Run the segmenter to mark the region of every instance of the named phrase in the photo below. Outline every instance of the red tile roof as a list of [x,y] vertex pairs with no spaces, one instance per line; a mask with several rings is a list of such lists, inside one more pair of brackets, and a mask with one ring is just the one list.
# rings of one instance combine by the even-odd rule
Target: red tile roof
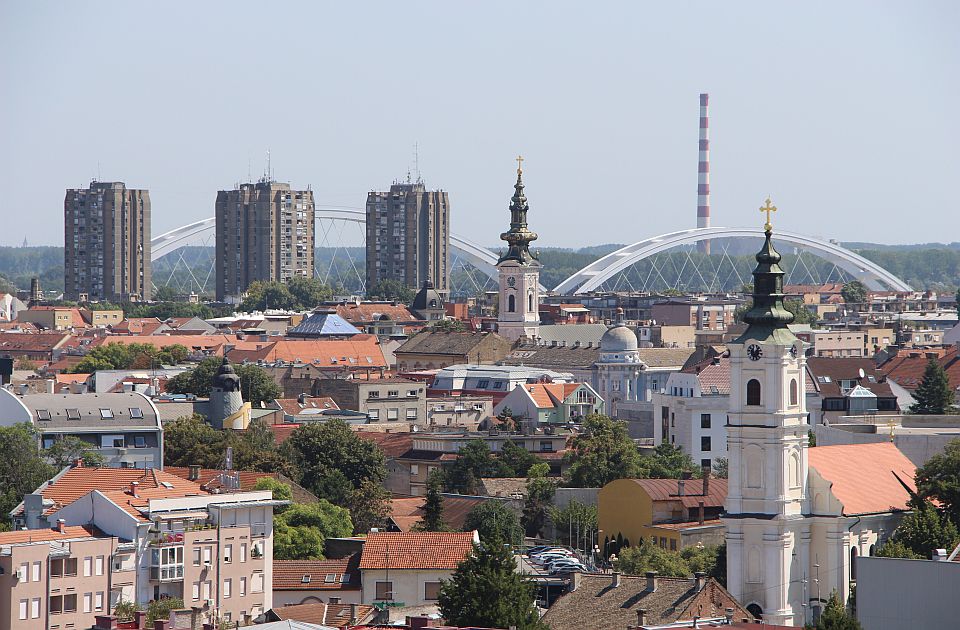
[[222,356],[224,346],[237,344],[238,340],[233,335],[162,335],[116,335],[104,337],[95,341],[90,344],[95,346],[111,343],[117,343],[125,345],[136,344],[149,344],[158,348],[162,348],[173,345],[182,345],[190,351],[201,351]]
[[51,352],[65,344],[71,335],[64,333],[33,333],[11,332],[0,332],[0,353],[33,352]]
[[[424,514],[425,497],[404,497],[391,499],[391,507],[390,518],[401,532],[410,532],[415,525],[421,521]],[[450,528],[456,530],[462,529],[469,513],[478,505],[488,499],[465,497],[457,497],[443,496],[442,501],[442,517],[445,524]]]
[[[271,615],[282,621],[291,620],[316,624],[326,627],[344,628],[351,624],[351,604],[339,604],[313,603],[307,604],[290,605],[275,607],[270,611]],[[357,609],[357,616],[360,623],[370,619],[374,610],[372,606],[360,604]]]
[[[857,380],[859,385],[867,389],[879,397],[889,398],[894,396],[887,382],[882,382],[882,373],[876,367],[873,358],[837,357],[809,357],[806,361],[807,370],[810,376],[807,380],[815,385],[822,397],[839,397],[844,395],[840,388],[839,380]],[[867,378],[859,379],[859,370],[863,370]],[[826,377],[823,382],[816,377]],[[873,378],[872,382],[869,377]]]
[[[275,560],[273,564],[273,590],[359,590],[361,585],[359,566],[360,553],[356,553],[346,558],[331,560]],[[346,582],[342,579],[344,575],[348,576]],[[327,581],[327,576],[332,576],[331,581]]]
[[702,479],[688,479],[685,484],[685,492],[684,496],[678,496],[678,479],[636,479],[632,480],[644,489],[653,501],[680,501],[686,508],[695,508],[699,506],[699,501],[704,501],[704,507],[722,507],[726,500],[728,489],[728,479],[710,478],[709,483],[709,490],[705,498],[702,492]]
[[338,304],[335,308],[338,315],[352,324],[367,323],[383,320],[385,315],[387,320],[398,322],[421,322],[405,305],[389,303],[364,303],[358,304],[352,302]]
[[907,510],[911,492],[917,492],[914,480],[916,469],[912,462],[890,442],[883,443],[825,446],[820,446],[808,449],[809,466],[831,484],[833,494],[843,506],[842,515],[871,514]]
[[578,383],[534,383],[524,385],[528,394],[531,396],[538,408],[554,408],[563,402],[562,401],[581,385]]
[[[129,500],[133,498],[128,493],[131,482],[137,481],[139,498],[162,498],[168,496],[206,495],[199,485],[164,471],[153,469],[135,469],[74,467],[63,473],[40,492],[44,499],[53,501],[53,505],[45,510],[45,514],[50,514],[75,501],[95,490],[101,491],[119,504],[130,505]],[[161,481],[173,484],[173,490],[162,486]],[[134,499],[136,505],[146,505],[146,501]]]
[[231,361],[238,362],[245,360],[253,362],[261,360],[268,362],[304,362],[323,368],[363,369],[388,367],[376,336],[364,334],[357,334],[346,340],[298,340],[256,341],[234,341],[235,348],[228,353]]
[[355,434],[362,439],[376,443],[384,452],[389,457],[393,458],[401,456],[412,448],[413,434],[406,432],[388,432],[358,430]]
[[372,532],[367,537],[362,553],[360,569],[455,569],[471,552],[474,539],[474,532],[428,532],[410,533]]
[[0,545],[50,541],[92,537],[93,536],[103,536],[102,532],[91,526],[66,526],[62,533],[56,529],[22,530],[0,532]]
[[903,350],[880,366],[880,370],[899,385],[909,390],[914,390],[920,383],[929,360],[928,356],[935,356],[938,362],[946,372],[952,388],[960,387],[960,357],[957,346],[946,349]]

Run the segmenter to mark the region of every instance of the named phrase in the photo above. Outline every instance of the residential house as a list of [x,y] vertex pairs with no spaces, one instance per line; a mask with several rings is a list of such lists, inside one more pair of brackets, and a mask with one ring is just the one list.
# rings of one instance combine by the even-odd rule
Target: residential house
[[356,299],[351,301],[331,302],[322,303],[322,307],[335,309],[336,313],[351,324],[369,334],[373,334],[382,337],[405,337],[421,329],[426,323],[422,318],[418,318],[407,306],[396,302],[384,301],[362,301]]
[[54,527],[36,530],[0,532],[0,630],[64,630],[70,628],[88,628],[94,625],[96,616],[110,614],[112,579],[120,583],[130,580],[130,570],[122,564],[114,568],[115,558],[120,557],[130,545],[91,526],[66,526],[61,522]]
[[934,359],[945,370],[952,389],[956,390],[960,389],[960,346],[955,345],[947,348],[938,348],[922,350],[902,350],[878,367],[890,380],[912,393],[921,383],[925,369],[930,359]]
[[87,443],[104,458],[106,467],[162,468],[163,434],[158,410],[149,398],[139,393],[80,394],[18,394],[0,387],[0,424],[9,425],[27,421],[38,431],[41,448],[50,448],[58,438],[75,437]]
[[701,543],[705,545],[715,545],[724,543],[725,529],[718,519],[722,512],[728,486],[727,480],[712,478],[708,474],[701,479],[618,479],[607,484],[598,492],[598,528],[603,531],[604,556],[623,546],[634,546],[642,541],[652,541],[663,548],[675,551]]
[[665,301],[653,304],[651,311],[651,316],[658,324],[691,326],[698,330],[725,330],[734,323],[734,313],[737,307],[742,304],[742,300],[725,299],[673,298]]
[[314,396],[331,398],[340,409],[356,411],[367,415],[372,422],[404,422],[408,424],[426,425],[427,420],[426,406],[427,402],[426,386],[422,383],[402,378],[386,378],[366,380],[356,379],[321,378],[314,382]]
[[571,373],[521,366],[511,366],[505,365],[493,366],[460,364],[446,367],[437,372],[428,391],[429,397],[470,395],[491,396],[496,404],[511,391],[519,385],[530,383],[572,383],[577,382]]
[[501,360],[510,352],[511,343],[496,333],[478,332],[458,332],[431,330],[422,331],[406,340],[395,352],[398,372],[437,369],[459,364],[491,364]]
[[347,339],[284,339],[266,340],[259,338],[235,342],[227,354],[232,362],[248,362],[262,364],[311,364],[327,375],[361,375],[382,374],[388,367],[377,338],[373,335],[357,334]]
[[[110,579],[108,606],[111,610],[120,599],[145,605],[149,600],[167,596],[181,597],[187,606],[206,607],[206,617],[215,609],[225,622],[245,622],[272,608],[273,531],[273,507],[289,503],[272,499],[270,492],[206,492],[196,483],[157,470],[133,471],[110,469],[68,468],[36,490],[16,511],[15,522],[31,529],[47,527],[49,523],[91,526],[126,543],[110,559],[104,571],[129,571],[127,579]],[[142,476],[131,480],[136,471]]]
[[368,534],[361,556],[360,565],[362,586],[361,602],[369,604],[395,602],[407,607],[427,605],[435,605],[438,599],[442,580],[449,580],[460,563],[472,552],[473,544],[480,542],[476,531],[466,532],[422,532],[414,533],[372,532]]
[[559,598],[547,611],[541,621],[553,630],[579,630],[585,627],[618,629],[633,628],[641,629],[656,625],[674,624],[668,627],[699,627],[698,619],[722,618],[739,619],[754,617],[720,583],[701,574],[691,578],[660,577],[654,572],[649,572],[644,576],[628,576],[615,572],[609,575],[589,575],[573,574],[568,592]]
[[66,331],[85,328],[88,324],[83,318],[79,308],[75,307],[64,307],[37,305],[18,312],[17,321],[31,323],[42,329],[50,331]]
[[[362,439],[374,442],[384,453],[386,458],[387,476],[383,486],[391,493],[397,495],[405,495],[410,494],[410,480],[412,468],[408,462],[401,459],[412,449],[414,434],[406,431],[389,432],[368,430],[364,427],[355,427],[362,430],[357,430],[356,435]],[[420,470],[416,469],[418,478]]]
[[86,308],[81,308],[79,312],[86,325],[95,328],[107,328],[119,323],[124,320],[124,313],[121,309],[97,310]]
[[[426,501],[425,497],[400,497],[391,499],[388,531],[405,532],[411,532],[422,520],[425,515],[424,506]],[[445,526],[452,531],[462,531],[467,518],[474,508],[488,499],[477,497],[442,493],[442,519]]]
[[342,559],[312,560],[274,560],[273,571],[273,598],[274,606],[283,606],[312,603],[359,604],[361,587],[359,564],[361,554],[357,553]]
[[313,504],[319,501],[318,497],[281,473],[271,472],[225,470],[203,468],[196,466],[179,467],[169,466],[164,468],[165,472],[198,484],[206,491],[213,492],[234,490],[253,491],[258,481],[265,478],[270,478],[290,486],[293,502],[301,504]]
[[61,356],[72,338],[71,334],[63,333],[0,332],[0,355],[16,359],[24,359],[44,363],[51,363],[58,360]]
[[831,358],[809,357],[805,363],[809,376],[808,382],[816,389],[819,406],[814,406],[808,398],[808,410],[816,424],[832,424],[844,417],[855,416],[893,415],[899,413],[897,398],[883,374],[877,369],[873,360],[868,358]]
[[301,395],[295,398],[276,399],[268,403],[268,407],[282,412],[282,422],[301,424],[313,422],[324,422],[334,419],[342,420],[351,424],[366,424],[369,420],[367,414],[358,411],[346,410],[341,410],[335,401],[328,397],[313,397],[305,395]]
[[470,396],[447,396],[427,397],[427,430],[436,431],[448,429],[474,431],[484,426],[493,415],[493,396]]
[[588,383],[531,383],[514,388],[494,407],[494,415],[498,416],[509,411],[515,419],[527,419],[534,420],[538,426],[581,422],[587,415],[604,413],[604,401]]

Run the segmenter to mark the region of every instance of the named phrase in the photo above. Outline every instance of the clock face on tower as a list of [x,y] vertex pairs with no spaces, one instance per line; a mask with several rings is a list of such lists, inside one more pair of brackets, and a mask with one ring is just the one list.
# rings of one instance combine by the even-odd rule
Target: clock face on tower
[[747,349],[747,353],[750,360],[755,361],[759,360],[763,356],[763,352],[760,346],[756,344],[751,344]]
[[507,278],[507,284],[512,287],[514,286],[516,282],[516,278],[511,276]]

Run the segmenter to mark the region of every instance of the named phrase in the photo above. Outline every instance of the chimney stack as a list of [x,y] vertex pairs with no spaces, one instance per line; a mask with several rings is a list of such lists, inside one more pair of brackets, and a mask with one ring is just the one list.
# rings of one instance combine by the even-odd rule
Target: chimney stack
[[679,479],[678,482],[678,489],[677,494],[681,497],[685,495],[685,480],[683,479]]
[[[697,223],[697,228],[710,228],[710,197],[709,174],[709,116],[708,112],[709,94],[701,93],[699,97],[700,101],[699,132],[698,188]],[[710,241],[698,241],[698,252],[710,254]]]
[[637,615],[637,623],[638,627],[642,627],[642,626],[646,625],[646,620],[647,610],[639,607],[636,611]]
[[698,503],[698,519],[700,525],[704,525],[705,520],[705,516],[704,501],[700,500]]
[[651,593],[656,592],[658,587],[657,578],[657,571],[649,571],[645,573],[646,581],[646,590]]
[[704,466],[702,470],[702,476],[703,480],[702,493],[704,497],[708,497],[709,493],[711,470],[709,466]]
[[696,592],[700,592],[704,589],[706,582],[706,573],[702,572],[695,572],[695,578]]
[[726,622],[729,625],[733,623],[734,609],[729,607],[724,609],[724,614]]
[[615,571],[612,573],[611,586],[613,588],[618,588],[621,583],[621,574],[619,571]]
[[137,490],[139,485],[139,481],[132,481],[130,482],[129,493],[134,497],[138,497]]
[[65,533],[65,519],[61,519],[63,518],[57,520],[57,530],[60,534]]
[[350,625],[356,625],[359,621],[359,605],[353,602],[350,606]]
[[200,474],[200,465],[190,465],[188,468],[188,480],[193,481],[198,481]]

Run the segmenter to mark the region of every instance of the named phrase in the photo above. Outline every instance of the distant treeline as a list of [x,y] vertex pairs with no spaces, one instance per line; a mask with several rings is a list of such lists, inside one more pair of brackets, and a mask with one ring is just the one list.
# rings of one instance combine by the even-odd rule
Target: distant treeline
[[[736,254],[708,259],[694,251],[672,250],[636,264],[605,288],[624,290],[660,290],[671,288],[683,291],[738,290],[743,282],[749,282],[754,263],[753,257],[738,246]],[[954,243],[948,245],[924,246],[872,246],[854,249],[857,253],[878,264],[916,288],[951,291],[960,286],[960,244]],[[15,288],[28,289],[31,277],[39,277],[44,290],[63,291],[63,247],[0,247],[0,291],[8,292]],[[214,252],[212,247],[189,246],[154,261],[153,280],[156,287],[169,286],[179,293],[204,292],[211,296],[215,288],[215,276],[212,271]],[[317,248],[315,265],[320,279],[339,292],[359,292],[365,271],[364,249],[360,247]],[[543,265],[541,283],[551,289],[578,270],[618,248],[614,243],[577,249],[533,248]],[[783,266],[791,283],[842,281],[847,279],[831,264],[806,253],[800,261],[789,251],[783,251]],[[468,274],[459,267],[452,270],[453,294],[468,295],[493,286],[481,273]]]

